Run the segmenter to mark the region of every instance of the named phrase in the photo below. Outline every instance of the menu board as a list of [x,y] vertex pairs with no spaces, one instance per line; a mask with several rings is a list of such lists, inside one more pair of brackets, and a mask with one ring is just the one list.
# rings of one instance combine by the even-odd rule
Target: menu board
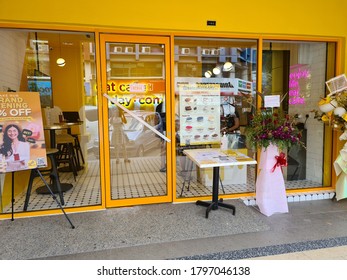
[[191,145],[214,144],[220,143],[220,88],[219,84],[212,84],[195,83],[191,84],[179,85],[180,107],[180,128],[179,132],[180,136],[180,145],[183,146]]
[[256,94],[253,90],[253,82],[236,78],[205,78],[185,77],[175,77],[175,91],[177,95],[180,85],[189,83],[190,84],[197,83],[210,84],[208,85],[218,84],[220,87],[220,95],[237,95],[242,96],[242,93],[247,94],[251,94],[249,93]]
[[40,97],[38,92],[0,92],[0,173],[10,172],[36,168],[47,166],[46,152],[40,101]]

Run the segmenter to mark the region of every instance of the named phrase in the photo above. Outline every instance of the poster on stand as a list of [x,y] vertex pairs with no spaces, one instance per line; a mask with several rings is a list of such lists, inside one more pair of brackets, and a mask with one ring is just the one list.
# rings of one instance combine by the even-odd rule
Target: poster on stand
[[180,137],[180,145],[182,146],[210,144],[216,144],[220,143],[220,86],[217,84],[207,84],[191,83],[193,84],[179,85],[180,105],[180,127],[179,131]]
[[4,173],[44,167],[47,166],[46,152],[44,135],[42,119],[40,97],[38,92],[0,92],[0,173]]

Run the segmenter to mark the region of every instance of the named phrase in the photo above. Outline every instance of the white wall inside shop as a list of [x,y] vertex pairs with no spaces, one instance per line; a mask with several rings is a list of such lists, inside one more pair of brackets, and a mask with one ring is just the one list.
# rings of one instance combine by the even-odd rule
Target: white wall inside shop
[[[324,125],[316,119],[315,120],[313,110],[317,110],[317,105],[321,97],[323,97],[325,93],[325,82],[326,54],[326,43],[310,43],[306,44],[299,44],[298,53],[298,64],[308,64],[309,66],[311,76],[310,79],[310,89],[304,100],[304,104],[289,105],[289,112],[292,116],[296,114],[301,115],[300,121],[305,123],[305,128],[307,129],[306,162],[306,179],[316,182],[322,183],[323,162],[324,134]],[[309,117],[306,122],[306,115],[310,116]]]
[[22,74],[23,67],[24,63],[26,46],[27,38],[27,32],[16,32],[12,31],[0,30],[0,91],[6,91],[9,89],[19,91]]

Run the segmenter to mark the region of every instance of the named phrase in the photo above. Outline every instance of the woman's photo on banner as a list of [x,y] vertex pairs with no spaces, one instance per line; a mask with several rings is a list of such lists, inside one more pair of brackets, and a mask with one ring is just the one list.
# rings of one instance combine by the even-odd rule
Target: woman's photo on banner
[[0,152],[2,164],[2,168],[7,171],[11,171],[20,170],[26,167],[30,158],[30,144],[27,142],[22,133],[22,130],[19,125],[12,123],[1,127],[2,135],[2,142],[0,146]]

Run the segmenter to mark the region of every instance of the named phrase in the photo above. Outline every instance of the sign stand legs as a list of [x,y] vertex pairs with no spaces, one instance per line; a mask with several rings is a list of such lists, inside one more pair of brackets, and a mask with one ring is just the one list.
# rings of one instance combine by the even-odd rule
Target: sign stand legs
[[14,195],[14,172],[12,172],[12,184],[11,197],[12,195],[11,200],[11,204],[12,214],[11,219],[13,222],[14,218],[14,200],[15,202]]
[[61,204],[57,198],[55,194],[54,194],[49,186],[49,185],[42,175],[40,171],[37,169],[34,170],[37,172],[41,179],[44,183],[52,196],[54,200],[55,200],[62,211],[64,215],[70,224],[72,229],[76,228],[75,227],[72,223],[71,221],[64,210]]
[[[71,221],[64,210],[61,204],[54,193],[52,191],[49,185],[42,175],[40,171],[38,169],[34,169],[40,177],[49,191],[54,200],[55,200],[66,218],[71,226],[72,229],[76,228],[75,227],[72,223]],[[12,172],[12,219],[11,219],[13,222],[14,218],[14,172]]]

